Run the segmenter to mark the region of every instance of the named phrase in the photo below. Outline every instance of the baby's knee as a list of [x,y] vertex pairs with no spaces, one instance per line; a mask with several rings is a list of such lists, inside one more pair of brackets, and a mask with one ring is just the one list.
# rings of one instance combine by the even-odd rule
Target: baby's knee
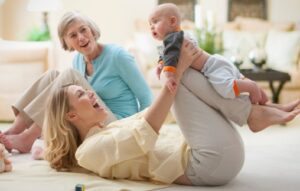
[[230,99],[234,99],[236,96],[236,94],[234,88],[230,88],[234,85],[231,85],[227,86],[227,84],[221,85],[217,85],[213,84],[213,86],[217,93],[223,97],[224,98]]

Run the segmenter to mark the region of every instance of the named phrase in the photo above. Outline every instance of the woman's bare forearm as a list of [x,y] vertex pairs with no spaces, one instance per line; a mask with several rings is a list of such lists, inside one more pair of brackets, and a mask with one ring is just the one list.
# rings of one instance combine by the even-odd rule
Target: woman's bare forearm
[[[159,95],[151,105],[145,115],[146,122],[147,121],[153,129],[155,131],[158,133],[166,118],[174,100],[175,96],[176,96],[177,88],[176,88],[175,92],[171,92],[167,86],[165,84],[160,91]],[[178,79],[182,78],[181,77],[181,75],[177,75],[177,85],[179,81]]]

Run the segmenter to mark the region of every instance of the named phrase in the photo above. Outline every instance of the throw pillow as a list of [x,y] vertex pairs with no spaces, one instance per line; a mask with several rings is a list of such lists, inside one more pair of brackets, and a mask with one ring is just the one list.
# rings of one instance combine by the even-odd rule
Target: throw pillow
[[257,32],[265,32],[269,30],[272,26],[273,25],[269,22],[268,21],[256,18],[244,17],[237,17],[235,20],[235,22],[237,22],[240,28],[240,30],[250,31]]
[[255,48],[259,48],[264,47],[265,43],[266,35],[268,33],[262,32],[250,32],[246,31],[228,30],[224,30],[223,33],[223,37],[222,35],[223,40],[224,56],[229,57],[238,54],[243,58],[243,63],[242,68],[249,68],[253,67],[248,57],[250,51]]
[[287,32],[271,30],[268,34],[265,49],[267,54],[267,58],[268,66],[275,69],[288,72],[294,70],[297,66],[297,62],[299,57],[300,47],[300,33],[299,31]]
[[240,30],[251,31],[255,31],[257,32],[262,31],[266,32],[272,29],[284,31],[290,31],[294,29],[294,23],[292,22],[271,22],[264,20],[256,18],[238,17],[235,20],[236,23],[238,23],[239,27]]

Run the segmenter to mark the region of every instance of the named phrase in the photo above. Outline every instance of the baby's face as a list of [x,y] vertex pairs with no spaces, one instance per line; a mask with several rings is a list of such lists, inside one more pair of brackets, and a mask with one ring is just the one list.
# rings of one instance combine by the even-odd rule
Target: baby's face
[[170,17],[166,15],[165,15],[160,11],[156,11],[150,15],[149,20],[150,27],[153,38],[154,38],[161,41],[162,40],[164,39],[166,35],[170,33],[175,31],[173,28]]

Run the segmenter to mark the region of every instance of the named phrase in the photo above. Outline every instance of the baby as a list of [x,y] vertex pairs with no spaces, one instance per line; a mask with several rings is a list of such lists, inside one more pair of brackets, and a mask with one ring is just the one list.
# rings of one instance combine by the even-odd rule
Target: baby
[[[179,9],[175,4],[169,3],[158,5],[150,15],[149,19],[152,35],[156,40],[163,41],[164,48],[160,56],[156,72],[159,78],[162,71],[164,76],[166,77],[166,84],[170,91],[174,92],[177,87],[175,79],[176,68],[179,58],[181,46],[186,35],[180,28],[181,21]],[[202,53],[192,64],[191,67],[199,71],[205,75],[218,93],[225,98],[235,98],[241,93],[248,92],[251,102],[255,104],[265,104],[268,100],[267,96],[263,90],[253,81],[245,78],[233,64],[220,55],[210,55],[201,49]]]

